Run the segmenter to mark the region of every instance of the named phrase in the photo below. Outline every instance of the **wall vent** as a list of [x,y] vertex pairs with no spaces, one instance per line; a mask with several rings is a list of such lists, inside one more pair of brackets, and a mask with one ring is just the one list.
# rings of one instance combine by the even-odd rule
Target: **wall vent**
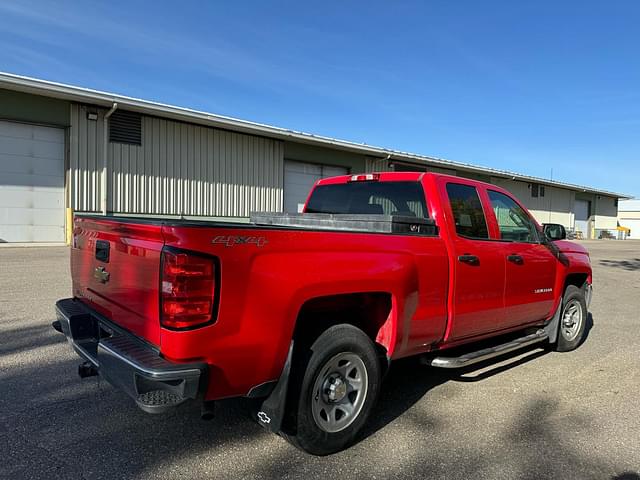
[[142,117],[139,113],[122,110],[116,110],[109,119],[109,141],[111,142],[135,145],[141,145],[142,135]]

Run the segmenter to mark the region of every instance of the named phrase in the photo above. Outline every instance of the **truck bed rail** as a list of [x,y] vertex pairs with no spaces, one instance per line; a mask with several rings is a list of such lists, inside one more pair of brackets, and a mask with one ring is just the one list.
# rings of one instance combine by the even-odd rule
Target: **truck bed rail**
[[251,223],[262,226],[276,226],[306,229],[376,233],[395,233],[437,236],[438,230],[433,219],[420,218],[415,216],[367,214],[330,214],[308,213],[297,214],[251,213]]

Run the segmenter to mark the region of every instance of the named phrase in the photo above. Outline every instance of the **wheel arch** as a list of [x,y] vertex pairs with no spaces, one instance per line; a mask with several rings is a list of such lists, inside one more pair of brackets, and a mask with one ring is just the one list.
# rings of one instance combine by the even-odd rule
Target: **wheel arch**
[[320,296],[306,300],[299,309],[294,326],[293,339],[297,346],[301,348],[308,346],[325,331],[334,325],[343,324],[353,325],[363,331],[373,342],[381,357],[388,359],[392,351],[395,338],[394,305],[393,295],[389,292],[354,292]]
[[569,285],[573,285],[581,289],[583,288],[589,279],[590,274],[585,272],[574,272],[576,273],[571,273],[566,276],[563,288],[563,293]]

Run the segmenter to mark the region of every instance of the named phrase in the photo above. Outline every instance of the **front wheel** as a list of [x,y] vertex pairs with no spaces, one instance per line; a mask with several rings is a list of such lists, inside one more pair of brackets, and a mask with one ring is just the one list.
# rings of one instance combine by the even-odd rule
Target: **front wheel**
[[295,410],[295,434],[287,436],[291,442],[306,452],[317,455],[325,455],[337,452],[352,444],[368,418],[379,392],[381,375],[379,363],[374,345],[370,338],[359,329],[350,325],[343,324],[331,327],[319,336],[311,347],[311,354],[300,384],[291,386],[299,389]]
[[565,291],[559,325],[558,339],[554,349],[563,352],[574,350],[581,344],[585,337],[588,312],[585,297],[584,290],[570,284]]

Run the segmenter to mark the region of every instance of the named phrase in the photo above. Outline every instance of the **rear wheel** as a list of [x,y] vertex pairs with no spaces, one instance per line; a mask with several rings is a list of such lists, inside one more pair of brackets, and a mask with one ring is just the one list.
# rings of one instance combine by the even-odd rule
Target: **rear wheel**
[[343,324],[331,327],[319,336],[310,348],[311,354],[303,374],[297,384],[291,385],[297,398],[292,407],[295,411],[295,434],[286,436],[292,443],[303,450],[316,455],[327,455],[341,450],[353,443],[368,417],[377,397],[380,385],[380,367],[374,345],[370,338],[359,329],[350,325]]
[[581,344],[585,337],[588,312],[585,299],[584,290],[570,284],[565,291],[559,325],[558,339],[555,348],[558,351],[564,352],[573,350]]

